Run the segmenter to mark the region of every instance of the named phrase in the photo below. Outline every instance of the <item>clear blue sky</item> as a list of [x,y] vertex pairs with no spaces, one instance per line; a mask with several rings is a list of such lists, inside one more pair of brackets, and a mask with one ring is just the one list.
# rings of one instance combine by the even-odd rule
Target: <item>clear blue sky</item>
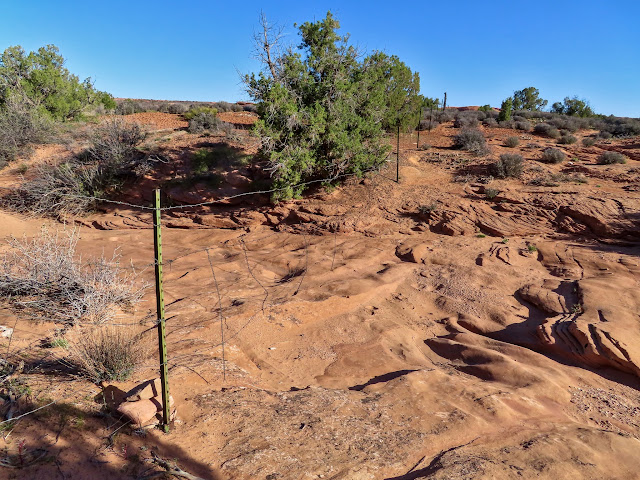
[[285,1],[277,2],[188,0],[183,2],[159,0],[102,1],[0,0],[0,51],[11,45],[21,45],[28,51],[53,42],[67,60],[67,67],[82,78],[92,76],[98,88],[119,97],[189,100],[247,100],[237,72],[257,71],[258,65],[252,57],[252,33],[257,26],[259,13],[262,8],[270,20],[284,26],[291,43],[299,42],[293,23],[323,18],[329,9],[340,19],[343,33],[350,32],[352,42],[369,51],[380,50],[397,55],[420,75],[422,94],[440,98],[446,90],[450,106],[491,104],[498,107],[501,100],[517,89],[535,85],[550,104],[573,94],[588,99],[596,112],[640,117],[640,0],[528,1],[377,1],[361,2]]

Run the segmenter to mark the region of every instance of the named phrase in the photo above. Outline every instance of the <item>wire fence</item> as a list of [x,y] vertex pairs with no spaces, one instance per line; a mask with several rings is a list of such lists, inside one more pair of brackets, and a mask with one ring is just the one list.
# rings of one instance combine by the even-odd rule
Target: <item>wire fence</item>
[[[333,273],[342,246],[334,233],[332,252],[314,248],[314,240],[302,230],[302,234],[265,231],[258,234],[237,230],[235,237],[178,253],[162,260],[164,271],[164,289],[167,300],[165,315],[169,356],[166,364],[172,375],[183,369],[195,374],[205,383],[227,382],[229,375],[242,376],[245,372],[234,366],[231,370],[227,348],[228,343],[239,337],[257,322],[271,322],[270,313],[274,307],[304,296],[305,280],[311,270]],[[37,371],[45,365],[59,365],[68,369],[65,375],[76,375],[66,353],[40,348],[42,340],[24,341],[35,336],[29,322],[50,322],[51,318],[41,312],[33,312],[27,308],[13,313],[15,319],[4,354],[6,363],[28,358],[30,371]],[[149,213],[154,227],[153,214],[223,204],[242,197],[279,193],[287,188],[274,188],[265,190],[245,192],[205,202],[159,207],[136,204],[105,198],[86,196],[82,198],[117,206],[138,209]],[[159,321],[151,307],[148,314],[137,318],[129,312],[119,312],[108,321],[109,326],[135,330],[141,341],[154,333]],[[141,281],[150,283],[150,267],[156,266],[156,261],[136,263],[117,262],[117,269],[130,272]],[[373,168],[363,172],[349,173],[297,183],[293,188],[307,187],[316,184],[326,184],[351,177],[360,177],[380,170]],[[154,356],[150,356],[138,368],[145,377],[156,376],[160,366]],[[105,259],[74,259],[72,263],[79,268],[96,268]],[[96,323],[79,317],[73,327],[98,328]],[[148,254],[153,259],[153,240],[150,235]],[[64,332],[69,325],[53,326]],[[174,251],[176,246],[164,245]],[[0,388],[4,382],[0,376]]]

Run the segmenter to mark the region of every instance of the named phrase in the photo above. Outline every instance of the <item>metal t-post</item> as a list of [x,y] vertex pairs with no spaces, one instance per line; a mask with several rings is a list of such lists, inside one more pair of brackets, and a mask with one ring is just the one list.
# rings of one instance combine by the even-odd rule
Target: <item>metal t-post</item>
[[416,149],[419,149],[420,130],[420,126],[422,118],[422,105],[420,108],[419,119],[417,129],[417,138]]
[[155,275],[156,297],[157,311],[158,334],[160,369],[160,374],[162,393],[162,401],[163,415],[162,428],[165,433],[169,432],[170,411],[169,398],[168,375],[165,320],[165,313],[163,291],[162,256],[161,221],[160,198],[160,189],[155,189],[155,205],[153,226],[154,230]]
[[397,159],[396,178],[396,182],[399,183],[399,155],[400,135],[400,126],[398,123],[397,134]]

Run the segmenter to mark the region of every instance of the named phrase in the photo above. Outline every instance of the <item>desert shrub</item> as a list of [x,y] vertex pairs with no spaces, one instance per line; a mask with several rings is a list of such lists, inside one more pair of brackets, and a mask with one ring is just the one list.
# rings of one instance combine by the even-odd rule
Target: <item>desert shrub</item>
[[599,131],[598,137],[602,139],[611,139],[613,136],[610,132],[606,131],[601,131],[600,133]]
[[458,148],[478,154],[483,154],[487,152],[486,140],[482,132],[476,129],[463,129],[459,134],[454,137],[454,145]]
[[498,125],[498,121],[494,118],[493,117],[489,117],[485,119],[484,119],[482,123],[486,126],[489,127],[495,127]]
[[492,110],[491,106],[488,104],[481,106],[478,109],[478,111],[485,112],[491,112]]
[[626,163],[626,157],[618,152],[607,151],[600,154],[597,158],[597,163],[602,165],[611,164],[622,164]]
[[8,242],[9,249],[0,260],[0,299],[29,316],[70,324],[80,321],[99,324],[112,320],[121,312],[130,310],[141,298],[143,288],[137,287],[133,274],[124,274],[119,265],[119,256],[116,252],[110,260],[103,257],[82,263],[75,253],[78,237],[76,233],[51,234],[44,229],[40,235],[30,240],[10,238]]
[[144,357],[145,349],[140,337],[131,327],[119,325],[102,325],[89,327],[79,328],[71,334],[70,351],[72,360],[86,376],[95,382],[108,381],[125,381],[141,363]]
[[102,197],[113,190],[120,176],[129,174],[135,167],[141,156],[135,147],[144,139],[144,134],[138,124],[129,124],[118,118],[108,120],[94,130],[92,145],[77,158],[57,164],[40,164],[35,167],[35,173],[32,178],[4,197],[1,202],[4,206],[20,212],[39,215],[60,216],[67,214],[80,215],[94,208],[97,201],[93,197]]
[[540,123],[535,125],[534,129],[534,133],[556,139],[560,137],[560,133],[557,128],[547,123]]
[[218,132],[223,126],[226,123],[221,120],[214,114],[206,112],[201,112],[196,115],[189,120],[188,131],[192,133],[202,133],[206,131],[214,132]]
[[134,101],[130,99],[126,99],[119,102],[115,109],[115,113],[119,115],[128,115],[148,111],[141,103]]
[[500,192],[499,190],[491,188],[486,188],[484,192],[485,193],[485,197],[491,200],[492,200],[498,196]]
[[99,125],[92,133],[91,145],[86,151],[84,156],[87,160],[98,162],[103,169],[108,165],[120,165],[137,157],[138,152],[137,148],[142,142],[146,138],[146,134],[138,123],[129,123],[118,117],[111,117]]
[[201,114],[208,114],[206,115],[216,116],[219,111],[215,108],[207,106],[196,106],[191,108],[186,112],[183,115],[185,119],[190,120]]
[[506,147],[513,148],[519,145],[519,141],[518,137],[514,136],[509,136],[511,137],[507,137],[504,143]]
[[525,120],[523,121],[516,121],[515,124],[515,128],[519,130],[530,132],[532,129],[531,123]]
[[556,164],[565,161],[566,156],[561,150],[554,148],[546,148],[543,152],[541,160],[546,163],[552,163]]
[[515,122],[512,120],[506,120],[504,121],[499,121],[498,123],[500,128],[510,129],[514,129],[515,127]]
[[454,120],[454,113],[450,110],[446,110],[444,111],[438,112],[434,112],[434,118],[440,123],[445,123]]
[[561,144],[573,144],[577,142],[577,138],[574,136],[569,134],[565,134],[560,137],[560,138],[558,142]]
[[467,115],[458,115],[455,119],[453,124],[454,128],[466,128],[475,127],[478,125],[478,121],[475,116]]
[[80,215],[95,208],[97,202],[88,195],[101,196],[102,179],[98,168],[94,165],[87,165],[77,162],[64,162],[58,165],[40,164],[34,167],[34,174],[31,179],[23,183],[19,187],[3,197],[0,203],[5,207],[23,213],[28,214],[59,217],[65,215]]
[[590,147],[594,145],[597,141],[595,138],[591,137],[587,137],[582,139],[582,145],[586,147]]
[[170,104],[167,108],[167,113],[176,114],[185,114],[189,109],[189,108],[186,104],[180,103],[173,103],[175,104]]
[[244,112],[245,111],[248,112],[257,113],[257,106],[254,104],[244,104],[242,107]]
[[36,110],[18,102],[10,101],[0,108],[0,168],[5,165],[14,160],[19,154],[24,152],[31,144],[44,142],[48,137],[51,131],[51,123],[40,113]]
[[600,135],[604,138],[619,137],[624,137],[640,135],[640,120],[636,119],[612,117],[606,117],[602,119],[603,123],[601,127]]
[[231,111],[232,107],[232,104],[228,102],[224,101],[220,101],[218,102],[214,102],[212,106],[217,109],[218,112],[227,112]]
[[523,169],[523,156],[516,154],[502,154],[497,162],[494,163],[491,168],[493,175],[499,178],[516,177],[521,176]]
[[437,210],[439,206],[438,202],[433,202],[429,204],[422,204],[418,206],[418,213],[422,215],[430,216],[433,212]]
[[239,112],[243,111],[243,109],[241,105],[236,104],[232,104],[231,107],[231,111],[235,112]]
[[579,130],[581,125],[579,119],[565,116],[564,115],[560,115],[548,120],[549,124],[559,129],[565,130],[574,133]]

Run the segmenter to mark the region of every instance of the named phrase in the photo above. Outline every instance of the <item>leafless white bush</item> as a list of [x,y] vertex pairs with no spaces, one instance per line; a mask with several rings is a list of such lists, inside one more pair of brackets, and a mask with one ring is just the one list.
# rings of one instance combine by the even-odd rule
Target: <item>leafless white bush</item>
[[110,259],[103,256],[87,262],[76,256],[77,232],[50,233],[44,228],[40,236],[30,239],[8,239],[9,249],[0,260],[0,298],[28,314],[36,317],[69,324],[84,322],[99,324],[111,321],[118,315],[131,309],[141,298],[145,285],[139,286],[134,272],[124,273],[119,263],[120,257],[116,251]]

